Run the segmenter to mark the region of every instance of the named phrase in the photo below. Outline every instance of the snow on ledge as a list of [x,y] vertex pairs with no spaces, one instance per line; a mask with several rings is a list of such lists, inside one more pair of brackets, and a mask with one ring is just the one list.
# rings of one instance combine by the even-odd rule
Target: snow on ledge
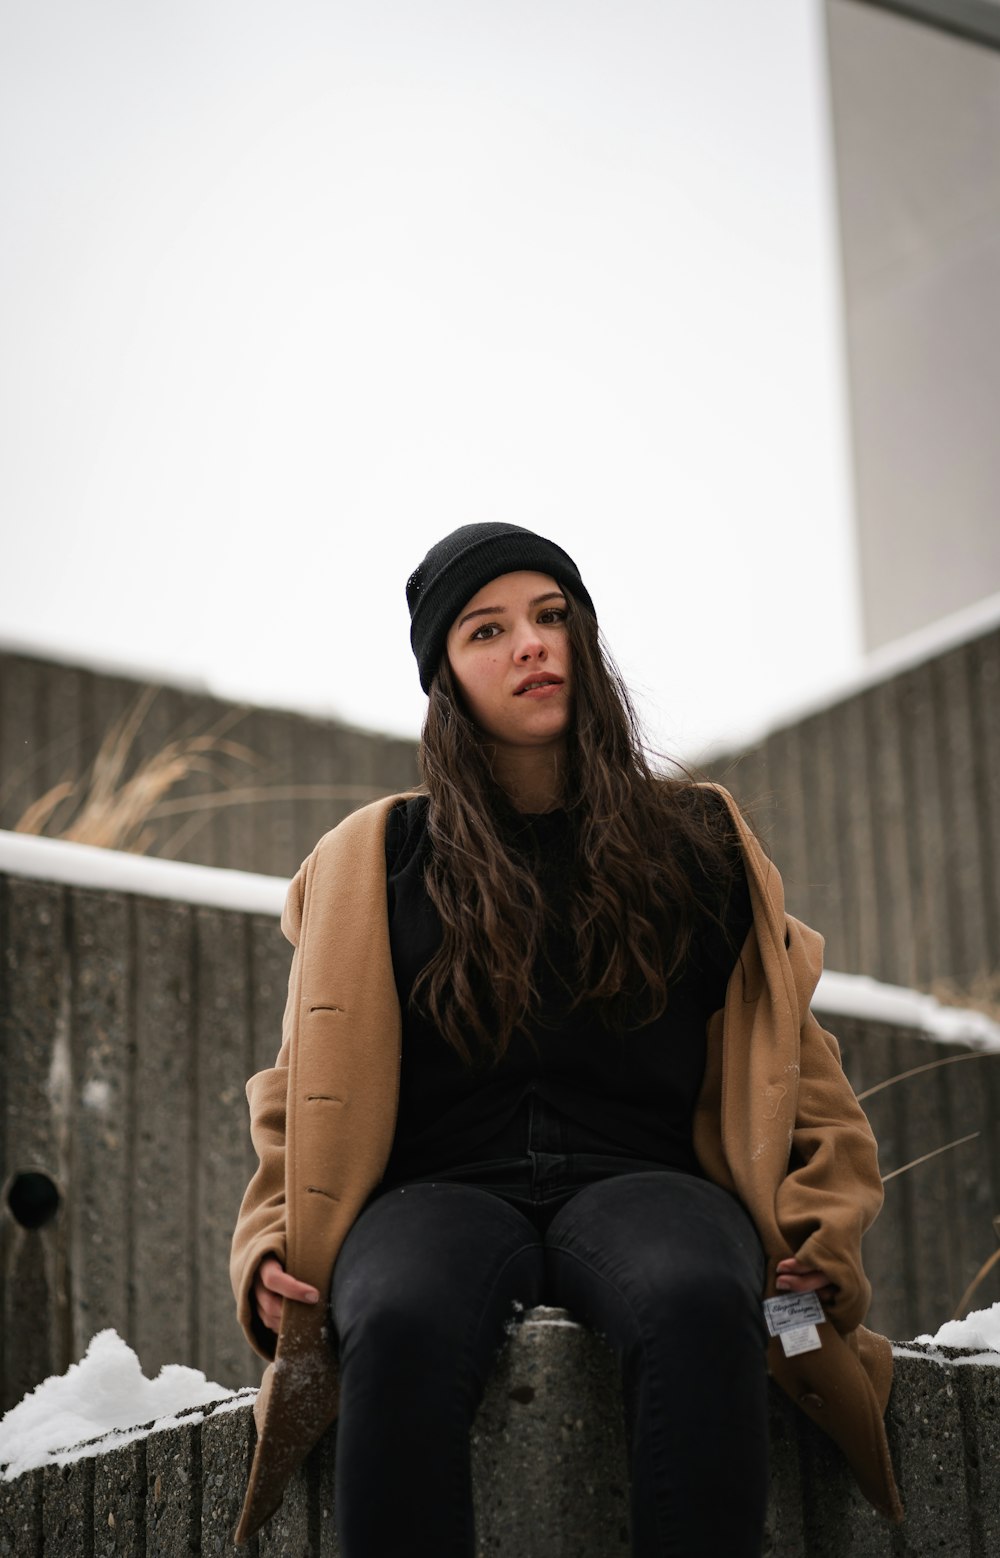
[[830,681],[823,690],[794,701],[764,721],[735,727],[724,736],[709,742],[697,753],[697,765],[704,767],[759,745],[775,732],[785,730],[838,705],[915,667],[942,656],[963,644],[1000,628],[1000,596],[998,592],[875,649],[863,657],[856,670]]
[[981,1012],[967,1008],[945,1005],[929,994],[879,982],[867,976],[827,971],[822,973],[812,1004],[823,1015],[851,1017],[898,1026],[917,1031],[920,1035],[939,1043],[967,1045],[975,1049],[1000,1052],[1000,1024]]
[[[11,1481],[29,1470],[48,1465],[66,1466],[78,1460],[107,1454],[138,1438],[251,1405],[257,1393],[253,1386],[234,1391],[208,1380],[203,1372],[177,1363],[163,1366],[155,1378],[145,1377],[135,1351],[112,1329],[104,1329],[92,1338],[82,1359],[59,1376],[50,1376],[27,1394],[0,1419],[0,1481]],[[914,1358],[939,1365],[1000,1365],[1000,1302],[987,1310],[974,1311],[961,1322],[947,1321],[934,1336],[920,1336],[910,1344],[893,1344],[893,1356]],[[565,1309],[542,1307],[524,1315],[527,1322],[583,1329],[565,1317]]]
[[221,1411],[231,1411],[252,1402],[257,1392],[253,1386],[235,1392],[206,1378],[202,1371],[175,1364],[163,1366],[155,1378],[145,1377],[136,1354],[113,1329],[106,1329],[93,1336],[81,1361],[70,1365],[65,1374],[46,1378],[0,1419],[0,1480],[11,1481],[26,1471],[51,1464],[65,1466],[84,1458],[106,1454],[150,1433],[185,1424],[197,1423]]
[[[524,1312],[524,1324],[534,1326],[552,1326],[569,1328],[580,1332],[583,1328],[580,1323],[573,1319],[565,1308],[545,1305],[536,1305]],[[515,1304],[515,1308],[520,1307]]]
[[36,637],[29,633],[13,634],[0,631],[0,654],[36,659],[92,673],[126,679],[140,683],[154,684],[207,697],[213,696],[211,687],[204,677],[179,671],[138,655],[102,651],[83,645],[76,645],[48,634]]
[[945,1321],[933,1336],[925,1334],[916,1337],[910,1345],[892,1344],[894,1357],[913,1357],[943,1365],[977,1365],[1000,1366],[1000,1301],[987,1309],[971,1311],[964,1319]]
[[416,731],[400,726],[396,732],[359,725],[330,697],[297,698],[276,692],[262,697],[237,674],[207,677],[193,671],[182,671],[138,654],[102,650],[46,635],[35,637],[28,633],[12,634],[0,632],[0,653],[37,660],[92,674],[128,680],[139,686],[147,685],[183,692],[256,711],[298,715],[330,722],[344,729],[374,736],[416,741]]
[[962,644],[1000,627],[1000,591],[945,616],[910,633],[876,648],[865,657],[861,674],[867,684],[888,679],[930,659],[939,657]]
[[964,1319],[945,1321],[934,1335],[922,1334],[915,1338],[915,1344],[951,1348],[992,1350],[1000,1359],[1000,1301],[985,1309],[971,1311]]
[[[256,914],[280,916],[288,884],[284,878],[172,861],[0,830],[0,872],[90,889],[129,893]],[[964,1044],[977,1049],[1000,1052],[1000,1025],[978,1011],[944,1005],[928,994],[879,982],[866,976],[826,971],[821,977],[813,1003],[823,1015],[850,1017],[905,1027],[939,1043]]]
[[892,1353],[894,1358],[912,1358],[946,1367],[969,1365],[1000,1367],[1000,1353],[993,1351],[968,1352],[955,1349],[939,1349],[914,1347],[903,1344],[892,1343]]
[[252,913],[280,916],[289,882],[284,878],[167,860],[71,842],[0,830],[0,872],[90,889],[101,889]]

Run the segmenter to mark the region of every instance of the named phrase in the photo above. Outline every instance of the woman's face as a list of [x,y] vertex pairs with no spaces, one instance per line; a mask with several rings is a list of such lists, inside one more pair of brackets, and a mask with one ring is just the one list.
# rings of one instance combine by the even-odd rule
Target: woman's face
[[566,626],[567,600],[554,578],[540,573],[518,571],[494,578],[468,601],[449,631],[446,650],[451,669],[463,694],[469,714],[482,731],[503,745],[534,748],[563,743],[571,718],[571,652]]

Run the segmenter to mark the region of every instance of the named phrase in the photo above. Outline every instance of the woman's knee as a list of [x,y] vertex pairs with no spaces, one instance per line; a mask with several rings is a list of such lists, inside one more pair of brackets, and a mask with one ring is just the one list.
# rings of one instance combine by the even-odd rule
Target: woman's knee
[[395,1374],[404,1366],[409,1369],[422,1359],[432,1371],[454,1350],[455,1318],[454,1307],[445,1294],[435,1294],[412,1286],[394,1291],[380,1290],[332,1310],[342,1367],[361,1355],[368,1360],[365,1366]]
[[391,1192],[364,1212],[346,1240],[335,1268],[331,1291],[331,1316],[342,1350],[369,1344],[378,1357],[410,1355],[418,1349],[434,1357],[466,1340],[475,1347],[479,1330],[500,1331],[516,1297],[525,1303],[537,1302],[541,1273],[541,1247],[532,1226],[495,1197],[463,1194],[464,1186],[415,1186],[419,1193]]
[[765,1267],[763,1252],[755,1230],[739,1203],[715,1186],[692,1178],[667,1173],[628,1176],[630,1183],[592,1185],[564,1210],[550,1228],[547,1258],[556,1286],[565,1295],[562,1300],[573,1307],[572,1293],[583,1297],[589,1288],[617,1291],[625,1307],[641,1318],[650,1315],[685,1334],[683,1328],[725,1324],[751,1317],[762,1325],[760,1305]]
[[652,1271],[640,1275],[637,1286],[644,1298],[647,1309],[681,1336],[708,1335],[718,1338],[721,1346],[735,1328],[742,1330],[748,1325],[765,1335],[759,1283],[747,1281],[747,1274],[736,1269],[717,1266],[709,1273],[704,1269],[661,1262],[655,1262]]

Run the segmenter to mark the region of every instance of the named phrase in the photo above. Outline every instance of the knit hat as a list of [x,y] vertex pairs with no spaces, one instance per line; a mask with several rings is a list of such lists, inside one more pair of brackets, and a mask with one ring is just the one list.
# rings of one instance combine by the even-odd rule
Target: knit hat
[[446,645],[448,632],[463,605],[490,580],[515,571],[536,571],[550,575],[596,616],[591,598],[571,557],[555,543],[523,527],[496,522],[463,525],[434,545],[411,575],[405,588],[411,619],[411,644],[418,664],[421,686],[427,692]]

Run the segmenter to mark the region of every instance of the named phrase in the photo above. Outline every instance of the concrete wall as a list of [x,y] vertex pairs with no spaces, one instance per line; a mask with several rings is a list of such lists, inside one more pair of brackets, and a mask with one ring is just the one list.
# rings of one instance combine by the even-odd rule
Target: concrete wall
[[995,628],[770,734],[752,749],[710,762],[711,773],[730,787],[754,818],[783,876],[789,910],[825,934],[827,967],[924,989],[948,979],[967,991],[1000,975],[1000,629]]
[[865,636],[869,648],[896,638],[1000,589],[1000,444],[994,434],[995,408],[1000,398],[1000,313],[995,302],[1000,256],[1000,40],[983,3],[917,6],[941,20],[982,18],[982,35],[994,38],[993,48],[856,0],[826,0],[830,90],[843,270],[847,365]]
[[[962,1046],[942,1046],[900,1026],[829,1016],[820,1019],[838,1036],[846,1072],[859,1095],[888,1079],[935,1061],[948,1060],[941,1068],[911,1076],[862,1100],[879,1144],[879,1164],[884,1177],[930,1152],[978,1132],[975,1138],[887,1181],[884,1208],[864,1244],[865,1265],[874,1289],[868,1324],[893,1338],[906,1338],[934,1331],[953,1314],[965,1290],[998,1245],[993,1220],[1000,1212],[1000,1055],[971,1051]],[[976,1292],[971,1307],[980,1308],[1000,1300],[1000,1267],[995,1266]],[[978,1054],[978,1058],[956,1061],[961,1054]]]
[[[13,829],[28,806],[62,780],[82,778],[108,730],[147,694],[155,694],[135,732],[123,778],[173,740],[211,732],[245,750],[249,760],[218,750],[204,755],[214,770],[184,779],[162,798],[165,808],[176,808],[209,791],[262,792],[260,799],[191,810],[169,810],[151,821],[148,854],[249,871],[290,876],[321,835],[367,799],[412,786],[416,777],[416,743],[297,714],[228,703],[197,692],[142,682],[17,654],[0,652],[0,828]],[[69,818],[69,802],[52,819],[57,826]]]
[[[3,1313],[0,1328],[0,1411],[40,1380],[81,1356],[95,1331],[113,1325],[136,1350],[147,1374],[170,1362],[188,1363],[229,1387],[257,1380],[257,1364],[235,1326],[227,1273],[229,1239],[241,1196],[253,1167],[243,1087],[251,1072],[274,1063],[291,953],[273,917],[0,875],[0,944],[4,949],[0,1013]],[[977,1129],[977,1140],[920,1166],[888,1186],[886,1211],[869,1240],[867,1258],[877,1286],[872,1324],[896,1337],[938,1328],[995,1245],[991,1219],[1000,1206],[1000,1055],[990,1055],[907,1081],[872,1098],[869,1111],[882,1145],[883,1172]],[[897,1028],[830,1019],[842,1038],[847,1072],[859,1089],[942,1054],[941,1046]],[[995,1271],[979,1300],[1000,1299],[1000,1271]]]
[[[256,1378],[255,1365],[235,1326],[225,1273],[229,1240],[241,1194],[253,1167],[243,1086],[247,1077],[275,1059],[291,952],[274,919],[121,894],[91,892],[38,881],[0,877],[0,938],[5,958],[0,1003],[4,1208],[0,1223],[4,1279],[1,1402],[6,1408],[49,1372],[61,1372],[102,1326],[113,1326],[135,1346],[148,1372],[172,1361],[196,1362],[210,1377],[232,1385]],[[12,1213],[11,1197],[33,1172],[47,1176],[59,1190],[59,1209],[38,1228],[22,1226]]]
[[[939,1558],[941,1554],[993,1558],[1000,1543],[1000,1487],[993,1473],[1000,1444],[1000,1369],[964,1362],[952,1350],[932,1358],[900,1356],[886,1421],[906,1518],[900,1527],[889,1526],[862,1498],[836,1448],[774,1387],[770,1407],[771,1485],[763,1554],[773,1558]],[[601,1343],[553,1311],[533,1311],[514,1335],[488,1387],[471,1436],[478,1554],[499,1558],[611,1558],[629,1551],[626,1466],[621,1401],[610,1354]],[[232,1553],[229,1537],[240,1508],[254,1439],[249,1406],[157,1433],[124,1448],[62,1468],[52,1466],[0,1485],[0,1554],[24,1558],[155,1558]],[[332,1432],[320,1444],[288,1489],[283,1507],[252,1543],[237,1550],[251,1558],[337,1558],[340,1548],[335,1535]]]

